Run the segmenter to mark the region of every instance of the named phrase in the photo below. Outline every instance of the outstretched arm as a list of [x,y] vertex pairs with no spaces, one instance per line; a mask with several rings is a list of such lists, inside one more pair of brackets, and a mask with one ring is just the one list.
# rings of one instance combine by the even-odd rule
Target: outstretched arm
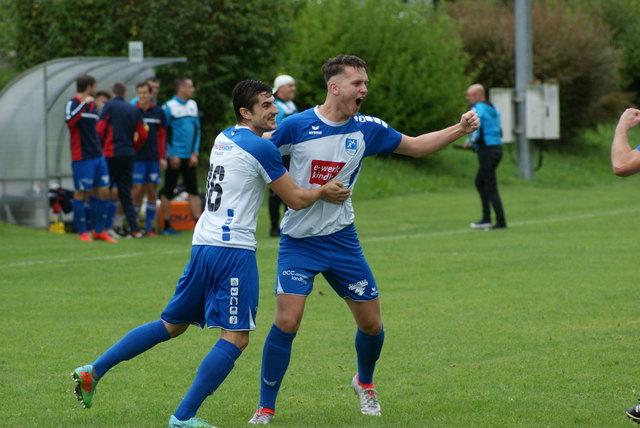
[[299,210],[308,206],[320,199],[333,203],[340,204],[344,202],[350,195],[350,189],[344,189],[341,182],[331,181],[317,188],[311,189],[298,186],[288,171],[282,176],[269,184],[271,188],[285,203],[289,207],[295,210]]
[[457,139],[474,131],[481,125],[478,116],[475,112],[469,111],[462,115],[459,123],[444,129],[414,137],[403,135],[400,143],[396,149],[395,153],[413,157],[422,157],[435,152],[443,148]]
[[640,151],[631,149],[628,142],[628,131],[640,122],[640,110],[629,108],[622,114],[616,127],[611,149],[611,163],[614,174],[618,176],[625,177],[632,175],[640,171]]

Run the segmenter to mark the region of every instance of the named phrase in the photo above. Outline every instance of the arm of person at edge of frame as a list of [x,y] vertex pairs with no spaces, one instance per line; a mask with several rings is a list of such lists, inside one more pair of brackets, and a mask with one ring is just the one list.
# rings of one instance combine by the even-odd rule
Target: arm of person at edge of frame
[[468,111],[462,115],[459,123],[444,129],[420,135],[416,137],[411,137],[403,134],[400,143],[393,153],[414,157],[422,157],[438,151],[457,139],[474,131],[480,126],[480,121],[478,115],[472,111]]
[[616,176],[627,177],[640,172],[640,150],[633,149],[629,146],[628,137],[628,131],[640,123],[640,110],[632,108],[628,108],[623,113],[620,118],[615,130],[611,148],[611,164],[613,172]]
[[283,175],[269,184],[270,188],[284,201],[286,205],[292,209],[297,210],[304,208],[321,199],[331,203],[340,204],[344,202],[350,195],[350,189],[344,188],[342,183],[338,181],[330,181],[319,187],[311,189],[298,186],[289,172],[287,172]]

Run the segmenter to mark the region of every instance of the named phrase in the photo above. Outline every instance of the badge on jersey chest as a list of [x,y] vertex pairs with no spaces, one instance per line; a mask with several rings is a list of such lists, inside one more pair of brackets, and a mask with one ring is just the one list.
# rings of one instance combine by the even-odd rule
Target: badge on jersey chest
[[348,155],[353,156],[356,154],[358,145],[358,140],[353,138],[347,138],[345,142],[345,150]]
[[318,160],[312,160],[311,167],[309,183],[322,185],[335,178],[342,169],[346,163],[342,162],[337,162]]

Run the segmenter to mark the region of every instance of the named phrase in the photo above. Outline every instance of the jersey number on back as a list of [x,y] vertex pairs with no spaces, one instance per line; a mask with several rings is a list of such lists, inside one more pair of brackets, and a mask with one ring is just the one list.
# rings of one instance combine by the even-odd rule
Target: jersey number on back
[[207,207],[208,211],[214,212],[218,210],[220,206],[223,193],[222,187],[220,183],[224,180],[225,170],[223,166],[221,165],[214,166],[212,165],[207,177]]

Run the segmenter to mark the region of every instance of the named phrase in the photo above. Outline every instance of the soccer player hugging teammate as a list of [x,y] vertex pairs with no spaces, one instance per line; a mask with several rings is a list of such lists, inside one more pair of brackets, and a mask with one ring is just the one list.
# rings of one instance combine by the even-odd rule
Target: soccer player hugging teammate
[[196,413],[205,399],[217,389],[233,368],[237,359],[249,343],[249,332],[254,330],[259,296],[258,274],[255,253],[257,243],[255,237],[258,213],[267,183],[293,210],[299,210],[320,199],[339,205],[351,195],[339,182],[332,181],[313,189],[298,186],[285,168],[278,150],[268,141],[260,137],[265,132],[274,129],[277,110],[270,87],[258,81],[242,81],[233,89],[233,101],[237,124],[223,131],[217,136],[211,152],[205,209],[196,226],[193,237],[191,258],[177,284],[175,293],[162,313],[160,319],[133,329],[92,363],[78,368],[71,373],[77,385],[75,393],[86,408],[91,407],[98,382],[111,368],[144,352],[158,344],[180,335],[192,324],[221,329],[220,337],[201,363],[191,387],[169,421],[169,427],[211,427],[208,423],[196,417]]
[[[315,276],[321,273],[337,294],[344,299],[356,322],[355,345],[357,357],[357,371],[350,384],[359,398],[361,412],[366,415],[381,415],[373,378],[374,370],[383,345],[384,333],[379,300],[379,290],[362,250],[355,230],[353,206],[350,199],[341,205],[332,205],[319,201],[302,210],[287,210],[282,223],[275,292],[277,298],[275,321],[264,343],[258,408],[249,422],[253,424],[269,424],[275,413],[277,395],[290,361],[293,340],[300,326],[307,296],[311,293]],[[355,185],[363,158],[381,153],[395,153],[415,157],[427,156],[479,127],[479,121],[476,113],[470,111],[463,114],[459,123],[444,129],[414,137],[402,134],[378,118],[360,114],[359,109],[368,92],[367,65],[362,59],[349,55],[341,55],[326,61],[322,68],[327,88],[326,100],[323,104],[290,117],[281,124],[270,138],[283,155],[291,155],[290,172],[299,185],[313,189],[331,179],[342,181],[350,190]]]

